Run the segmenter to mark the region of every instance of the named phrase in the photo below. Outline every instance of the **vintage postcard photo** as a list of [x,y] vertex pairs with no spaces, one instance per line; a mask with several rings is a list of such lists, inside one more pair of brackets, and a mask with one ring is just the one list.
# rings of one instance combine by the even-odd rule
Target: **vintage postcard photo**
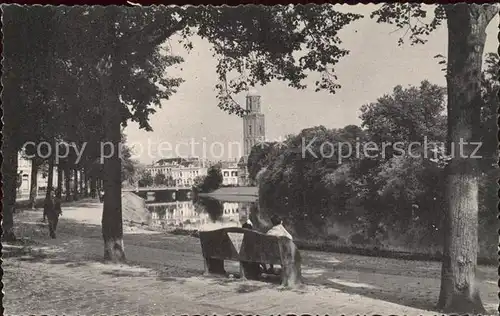
[[414,3],[206,6],[55,6],[1,5],[3,42],[2,63],[2,222],[3,314],[10,315],[390,315],[498,314],[498,282],[498,170],[499,18],[500,3],[426,4]]

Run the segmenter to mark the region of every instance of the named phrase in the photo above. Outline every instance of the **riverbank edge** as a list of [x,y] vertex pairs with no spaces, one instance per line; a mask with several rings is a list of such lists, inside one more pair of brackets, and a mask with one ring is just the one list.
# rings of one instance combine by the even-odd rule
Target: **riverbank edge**
[[[442,262],[442,255],[438,253],[434,254],[428,253],[415,253],[386,249],[375,246],[364,246],[342,245],[319,241],[311,241],[296,239],[293,241],[300,250],[319,251],[333,253],[338,253],[371,257],[379,257],[383,258],[416,261],[425,261]],[[199,238],[199,230],[188,230],[179,228],[163,231],[168,234],[176,235],[189,236],[196,238]],[[478,264],[488,266],[497,266],[500,259],[496,258],[478,257]]]

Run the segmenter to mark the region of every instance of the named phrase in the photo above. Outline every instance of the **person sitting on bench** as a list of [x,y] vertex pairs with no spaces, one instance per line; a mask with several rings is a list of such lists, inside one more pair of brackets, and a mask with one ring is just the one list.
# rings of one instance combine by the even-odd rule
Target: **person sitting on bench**
[[247,220],[242,226],[242,228],[251,229],[253,229],[253,225],[251,221],[249,220],[251,219],[247,219]]
[[[282,224],[282,220],[279,216],[275,215],[274,214],[271,218],[271,222],[273,226],[266,234],[268,235],[280,237],[285,237],[291,239],[289,240],[293,240],[293,238],[291,235],[285,228]],[[273,264],[269,264],[269,269],[266,269],[268,273],[275,274]]]
[[[249,274],[248,276],[252,279],[258,279],[261,272],[265,271],[265,265],[264,265],[260,263],[250,262],[243,263],[245,264],[246,270]],[[253,230],[253,225],[249,218],[242,226],[242,228]]]

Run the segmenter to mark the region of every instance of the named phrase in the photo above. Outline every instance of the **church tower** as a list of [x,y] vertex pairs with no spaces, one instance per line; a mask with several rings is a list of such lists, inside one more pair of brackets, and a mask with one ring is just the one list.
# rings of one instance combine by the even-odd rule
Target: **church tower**
[[261,113],[261,99],[255,90],[251,90],[246,97],[246,108],[249,112],[243,118],[243,143],[244,149],[243,156],[238,164],[239,172],[239,184],[244,186],[253,184],[248,182],[248,177],[247,162],[253,146],[261,142],[265,142],[265,121],[264,114]]
[[250,91],[246,98],[246,109],[250,112],[243,117],[243,130],[244,152],[244,156],[248,157],[251,151],[252,147],[260,142],[265,141],[265,121],[264,114],[261,113],[261,97],[254,91]]

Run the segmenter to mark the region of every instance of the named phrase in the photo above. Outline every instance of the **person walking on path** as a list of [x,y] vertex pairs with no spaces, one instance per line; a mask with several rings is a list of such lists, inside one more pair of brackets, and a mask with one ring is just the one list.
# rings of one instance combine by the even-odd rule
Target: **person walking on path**
[[[43,215],[42,222],[46,222],[46,220],[48,212],[49,209],[53,208],[53,200],[51,196],[51,195],[50,191],[47,199],[47,196],[44,201],[43,211]],[[50,190],[49,187],[48,190]]]
[[56,238],[56,230],[58,222],[59,217],[62,213],[61,206],[61,200],[59,188],[57,194],[58,195],[54,196],[53,192],[50,192],[49,199],[45,204],[44,210],[46,214],[48,220],[49,232],[50,237],[54,239]]
[[104,200],[104,194],[105,194],[104,190],[100,189],[102,190],[99,190],[99,199],[102,204]]
[[61,202],[62,204],[62,193],[60,188],[58,188],[55,190],[54,207],[57,215],[58,213],[59,217],[62,213]]
[[47,215],[45,201],[43,209],[43,217],[41,221],[41,222],[45,222],[46,220]]

